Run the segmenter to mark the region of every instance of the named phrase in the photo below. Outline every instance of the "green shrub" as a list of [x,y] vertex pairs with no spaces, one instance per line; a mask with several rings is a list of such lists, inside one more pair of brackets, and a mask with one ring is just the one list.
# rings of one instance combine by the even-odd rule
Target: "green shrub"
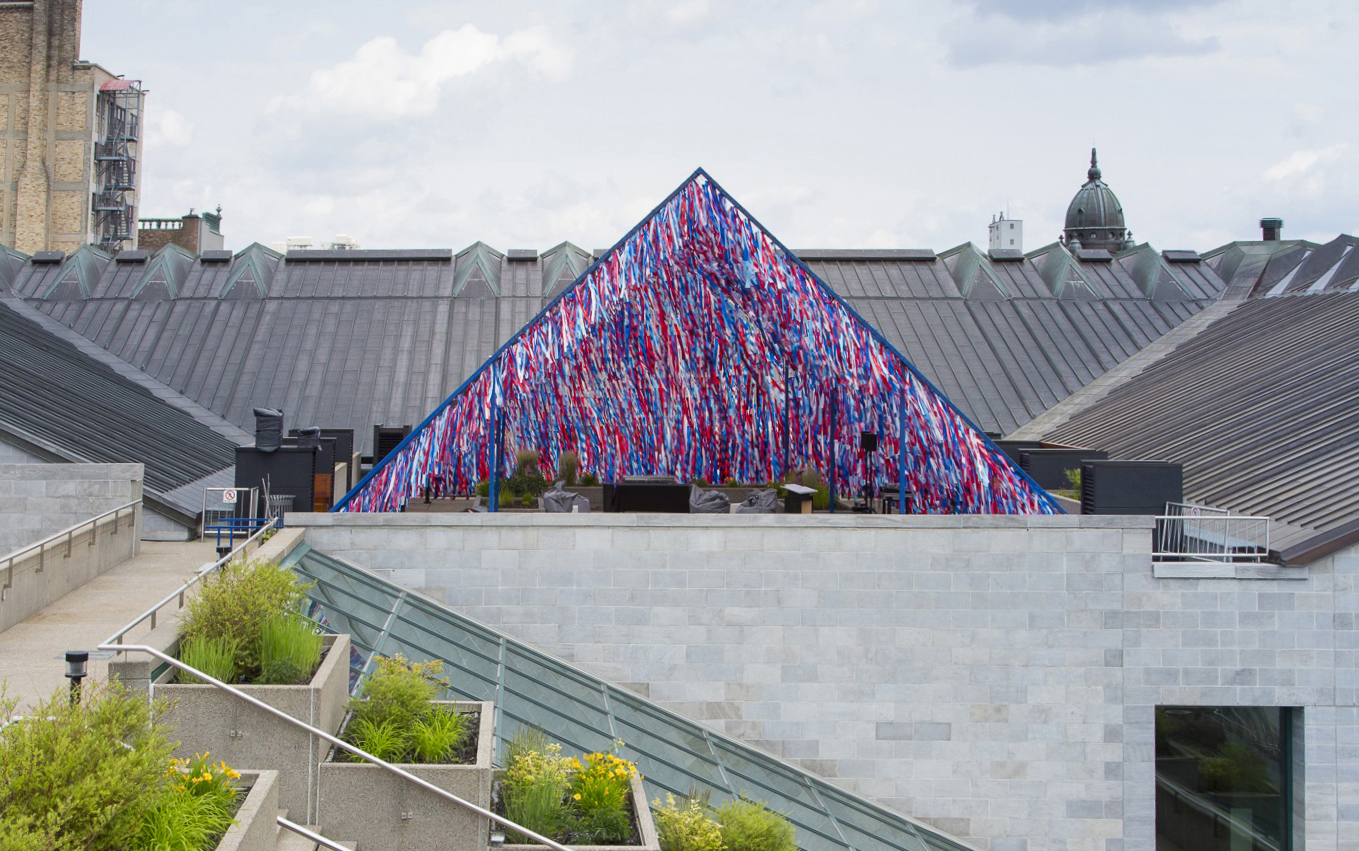
[[268,684],[298,684],[307,682],[315,671],[320,660],[322,651],[322,635],[317,632],[309,621],[297,615],[275,615],[264,622],[261,633],[261,671],[258,682]]
[[668,793],[664,805],[658,798],[652,802],[652,811],[657,830],[661,851],[728,851],[722,841],[721,827],[708,816],[703,802],[692,795],[677,803],[675,796]]
[[465,743],[470,732],[470,716],[448,709],[443,709],[432,712],[412,725],[410,731],[413,758],[415,762],[432,764],[449,762]]
[[600,486],[600,479],[597,473],[592,472],[588,472],[583,475],[581,482],[583,486],[591,487]]
[[558,459],[557,470],[558,476],[562,478],[566,486],[572,486],[576,484],[580,463],[579,455],[573,451],[567,451],[560,454]]
[[446,682],[442,677],[442,661],[436,660],[420,663],[411,662],[399,654],[393,657],[380,657],[376,669],[363,684],[362,695],[351,698],[348,706],[356,721],[367,720],[379,724],[390,721],[404,730],[418,719],[433,710],[433,702],[446,686]]
[[[80,704],[71,705],[66,687],[38,705],[29,716],[0,730],[0,848],[41,848],[50,851],[111,851],[132,847],[144,821],[168,786],[166,775],[172,749],[164,730],[154,719],[145,697],[131,694],[114,685],[86,685]],[[0,697],[0,720],[11,721],[16,702]]]
[[452,762],[467,744],[473,732],[472,716],[433,703],[448,685],[442,674],[442,661],[436,660],[417,664],[398,656],[378,659],[377,670],[365,681],[361,697],[350,698],[349,706],[352,716],[343,733],[345,740],[388,762],[442,763]]
[[186,642],[195,639],[224,639],[235,642],[238,650],[237,673],[252,681],[259,674],[261,663],[261,637],[264,623],[273,617],[297,611],[305,595],[306,586],[292,571],[273,562],[255,560],[228,564],[201,584],[198,594],[189,600],[183,622],[182,639]]
[[720,826],[722,842],[728,848],[743,851],[798,851],[794,839],[794,828],[783,816],[767,809],[763,803],[742,797],[728,801],[717,809],[717,820]]
[[[179,654],[181,661],[193,668],[221,681],[229,683],[236,681],[238,677],[237,668],[238,646],[234,641],[228,638],[211,638],[197,636],[183,641]],[[187,684],[201,684],[206,681],[186,672],[181,672],[178,676],[179,682]]]

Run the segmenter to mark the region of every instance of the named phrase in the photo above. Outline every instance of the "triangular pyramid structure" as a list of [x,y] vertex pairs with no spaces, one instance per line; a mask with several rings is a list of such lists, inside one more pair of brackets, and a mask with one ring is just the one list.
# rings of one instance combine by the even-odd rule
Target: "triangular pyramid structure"
[[[865,482],[906,481],[917,513],[1062,513],[1056,503],[987,439],[892,346],[700,169],[488,360],[335,507],[339,511],[396,511],[412,496],[468,493],[495,468],[507,477],[519,449],[538,449],[544,469],[553,470],[562,451],[576,451],[581,469],[613,482],[625,475],[673,475],[682,480],[765,482],[808,467],[833,477],[841,493],[853,493]],[[866,456],[859,450],[861,431],[878,434],[878,452]]]

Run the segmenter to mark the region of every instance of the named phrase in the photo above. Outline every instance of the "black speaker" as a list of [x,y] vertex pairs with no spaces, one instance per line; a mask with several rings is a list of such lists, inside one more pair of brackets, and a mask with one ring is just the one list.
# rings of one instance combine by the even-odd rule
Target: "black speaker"
[[875,452],[877,448],[878,437],[876,433],[872,432],[861,432],[860,445],[861,451],[868,452]]

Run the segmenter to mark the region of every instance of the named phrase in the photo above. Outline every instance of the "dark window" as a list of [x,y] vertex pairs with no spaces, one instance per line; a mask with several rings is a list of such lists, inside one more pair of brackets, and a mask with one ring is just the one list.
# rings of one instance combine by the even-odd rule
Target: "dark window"
[[1158,851],[1290,851],[1292,846],[1291,709],[1271,707],[1169,707],[1156,708],[1156,834]]

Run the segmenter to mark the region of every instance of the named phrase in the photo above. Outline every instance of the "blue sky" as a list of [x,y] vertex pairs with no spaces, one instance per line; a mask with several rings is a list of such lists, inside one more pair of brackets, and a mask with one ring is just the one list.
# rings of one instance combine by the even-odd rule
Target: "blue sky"
[[318,239],[349,233],[365,247],[463,247],[479,239],[497,248],[547,248],[565,239],[587,248],[607,247],[699,165],[706,169],[791,247],[950,247],[969,240],[984,244],[991,215],[1003,210],[1025,221],[1026,250],[1054,241],[1096,144],[1105,179],[1119,196],[1136,239],[1164,248],[1211,248],[1233,239],[1257,238],[1261,216],[1282,216],[1287,236],[1327,239],[1359,229],[1359,159],[1351,46],[1359,35],[1359,8],[1350,2],[1212,2],[1208,0],[973,0],[777,2],[770,0],[581,0],[420,3],[85,0],[82,56],[149,88],[141,213],[160,217],[222,205],[228,248],[304,234]]

